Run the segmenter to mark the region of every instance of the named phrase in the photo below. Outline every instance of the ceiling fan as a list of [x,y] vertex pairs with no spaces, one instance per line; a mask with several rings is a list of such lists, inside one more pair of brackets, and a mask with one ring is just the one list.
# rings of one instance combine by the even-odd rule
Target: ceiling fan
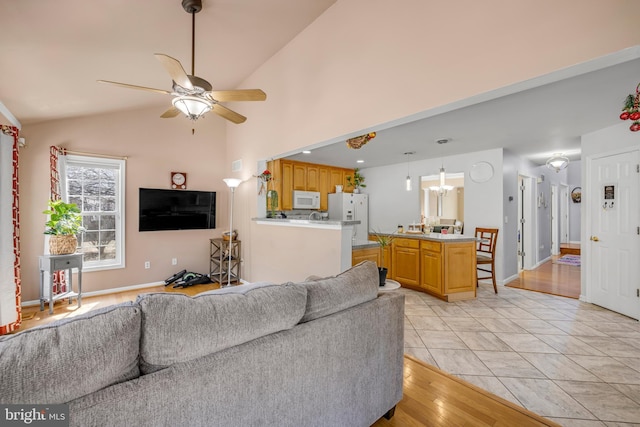
[[232,122],[238,124],[246,121],[246,117],[220,104],[220,102],[247,101],[262,101],[266,100],[266,94],[259,89],[223,90],[213,90],[211,84],[202,78],[195,76],[195,16],[202,8],[202,0],[182,0],[182,6],[186,12],[192,14],[192,53],[191,76],[187,74],[179,61],[167,55],[158,53],[154,54],[171,77],[173,82],[172,91],[152,88],[104,80],[98,80],[98,82],[111,84],[127,88],[149,91],[173,96],[172,107],[160,116],[164,118],[174,118],[182,112],[188,118],[194,121],[211,111]]

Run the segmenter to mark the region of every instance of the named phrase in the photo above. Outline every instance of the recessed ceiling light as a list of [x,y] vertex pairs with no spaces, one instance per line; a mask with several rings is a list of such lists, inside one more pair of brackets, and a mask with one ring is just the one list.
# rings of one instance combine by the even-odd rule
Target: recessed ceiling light
[[312,152],[308,150],[305,150],[301,152],[304,154],[309,154]]
[[360,163],[364,163],[364,160],[358,160],[355,162]]

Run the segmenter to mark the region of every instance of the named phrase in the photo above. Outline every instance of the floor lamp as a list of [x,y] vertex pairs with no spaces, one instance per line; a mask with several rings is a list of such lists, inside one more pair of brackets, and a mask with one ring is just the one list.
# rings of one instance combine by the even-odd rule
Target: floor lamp
[[[229,240],[229,248],[228,271],[228,277],[227,286],[231,286],[230,280],[231,278],[231,272],[232,250],[232,246],[234,238],[233,231],[233,211],[234,197],[235,189],[243,182],[239,179],[233,178],[227,178],[223,180],[227,185],[231,191],[230,210],[230,215],[229,219],[230,223]],[[221,284],[221,286],[225,286]]]

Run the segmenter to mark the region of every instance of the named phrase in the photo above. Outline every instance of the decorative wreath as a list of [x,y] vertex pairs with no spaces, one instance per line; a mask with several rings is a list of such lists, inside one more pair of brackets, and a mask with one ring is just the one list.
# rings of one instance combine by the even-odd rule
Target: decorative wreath
[[581,187],[575,187],[571,192],[571,198],[574,203],[581,203]]

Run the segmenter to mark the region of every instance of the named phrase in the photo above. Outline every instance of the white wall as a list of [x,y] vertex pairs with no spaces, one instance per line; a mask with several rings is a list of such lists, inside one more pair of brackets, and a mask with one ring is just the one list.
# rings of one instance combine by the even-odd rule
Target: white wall
[[[412,115],[426,116],[445,109],[453,103],[626,48],[640,43],[640,33],[630,31],[640,10],[640,3],[629,0],[610,0],[606,2],[591,2],[589,7],[583,7],[583,0],[568,0],[561,2],[508,2],[501,0],[443,2],[414,0],[338,0],[334,5],[244,81],[240,87],[261,87],[268,95],[266,103],[244,103],[236,109],[250,118],[243,125],[227,125],[227,174],[233,160],[243,159],[244,169],[229,176],[247,179],[259,173],[256,166],[258,160],[293,152],[303,147],[341,141],[370,129],[379,131],[387,123],[403,120]],[[256,217],[257,191],[240,190],[236,196],[236,218],[243,241],[250,246],[259,246],[257,241],[264,238],[259,227],[251,227],[251,218]],[[489,211],[490,223],[483,224],[466,217],[465,231],[479,225],[502,225],[502,180],[500,176],[499,192],[490,191],[488,203],[474,205],[471,200],[484,196],[472,190],[465,196],[466,212],[472,212],[477,205]],[[401,214],[381,218],[393,224],[399,221],[413,221],[419,219],[418,197],[405,197],[397,196],[404,203],[397,211],[411,210],[407,217]],[[244,266],[248,280],[261,280],[251,272],[267,255],[252,251]],[[473,141],[464,141],[470,152],[475,150]],[[400,175],[398,194],[402,191],[404,170]],[[494,168],[502,170],[502,156]],[[436,173],[438,168],[434,167],[428,172]]]

